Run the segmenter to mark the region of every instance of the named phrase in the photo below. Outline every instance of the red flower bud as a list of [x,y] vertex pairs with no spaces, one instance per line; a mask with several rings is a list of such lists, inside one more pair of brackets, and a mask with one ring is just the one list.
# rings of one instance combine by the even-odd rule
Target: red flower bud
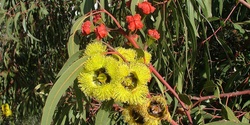
[[83,23],[81,29],[83,35],[87,35],[91,33],[91,27],[90,29],[91,25],[91,22],[89,21],[87,21]]
[[132,31],[137,30],[135,29],[140,29],[144,26],[143,25],[141,21],[141,16],[138,14],[133,15],[135,16],[128,16],[127,15],[126,20],[128,24],[128,29]]
[[160,37],[160,35],[156,29],[149,29],[148,31],[148,35],[152,38],[156,40],[158,40]]
[[108,34],[108,32],[104,24],[103,24],[99,25],[99,26],[95,28],[95,33],[97,37],[97,39],[101,39],[107,36]]
[[93,22],[96,23],[100,20],[101,20],[101,14],[95,14],[93,18]]
[[152,4],[146,1],[143,2],[138,4],[138,8],[141,9],[144,14],[149,14],[154,12],[156,8],[151,5]]

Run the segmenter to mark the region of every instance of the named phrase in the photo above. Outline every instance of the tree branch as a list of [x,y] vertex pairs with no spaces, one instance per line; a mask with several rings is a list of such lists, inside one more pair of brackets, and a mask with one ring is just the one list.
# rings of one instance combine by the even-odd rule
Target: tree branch
[[238,2],[239,2],[245,6],[250,9],[250,4],[243,0],[238,0]]
[[[228,98],[237,96],[242,95],[250,95],[250,90],[243,90],[245,91],[240,91],[228,93],[219,94],[221,95],[218,97],[223,98],[227,97]],[[197,100],[193,106],[193,107],[199,103],[205,100],[216,98],[218,98],[216,96],[212,95],[208,96],[198,97],[193,96],[192,95],[191,100]]]
[[[203,41],[202,41],[201,45],[202,45],[209,40],[214,36],[217,38],[216,34],[217,34],[218,31],[222,29],[222,26],[220,26],[215,32],[206,39]],[[238,2],[233,8],[227,17],[224,21],[223,23],[225,24],[229,19],[233,12],[236,8],[238,4]]]

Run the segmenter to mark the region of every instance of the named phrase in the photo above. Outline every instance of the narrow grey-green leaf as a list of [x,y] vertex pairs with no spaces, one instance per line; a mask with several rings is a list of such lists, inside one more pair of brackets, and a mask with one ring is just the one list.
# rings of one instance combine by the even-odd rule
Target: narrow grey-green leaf
[[13,36],[13,31],[12,33],[13,29],[13,19],[11,18],[10,17],[7,21],[6,25],[6,29],[8,37],[10,37],[12,40],[17,41],[19,40],[17,39]]
[[109,125],[111,120],[109,117],[109,111],[108,111],[104,109],[100,109],[97,114],[96,116],[95,125]]
[[160,90],[163,95],[164,95],[164,92],[166,88],[165,87],[158,79],[154,74],[153,76],[155,79]]
[[21,1],[20,3],[21,5],[21,10],[23,13],[26,12],[27,8],[26,10],[25,3]]
[[239,123],[240,121],[239,120],[235,115],[231,109],[227,106],[226,105],[222,105],[222,109],[221,114],[222,112],[222,117],[225,118],[225,119],[230,121]]
[[84,55],[82,55],[83,51],[81,50],[77,52],[70,57],[66,62],[57,75],[57,77],[61,76],[69,67],[71,64],[77,60],[82,56]]
[[183,94],[179,94],[179,97],[186,105],[191,106],[192,104],[191,99],[187,96],[189,95]]
[[23,18],[22,25],[25,33],[26,31],[27,33],[27,29],[26,20],[27,19]]
[[248,106],[250,105],[250,100],[246,101],[248,102],[245,102],[242,108],[243,109]]
[[47,98],[45,105],[43,109],[43,113],[42,118],[41,125],[50,125],[52,120],[53,115],[56,108],[56,106],[61,97],[66,90],[71,84],[72,86],[73,81],[77,78],[78,75],[82,70],[83,65],[87,58],[88,57],[82,57],[82,58],[73,63],[61,76],[56,82],[52,88]]
[[41,41],[35,37],[28,31],[27,36],[28,36],[32,39],[37,41]]
[[17,12],[15,15],[14,20],[14,25],[16,29],[18,25],[17,23],[19,22],[19,17],[21,14],[21,12]]
[[223,120],[221,121],[212,122],[210,123],[204,125],[249,125],[249,123],[238,123],[230,121]]
[[69,57],[70,57],[74,54],[79,51],[79,46],[80,48],[79,44],[80,40],[79,42],[79,37],[76,35],[72,34],[69,38],[69,40],[67,44],[68,50],[67,48],[68,52]]
[[79,51],[79,40],[77,36],[76,35],[77,30],[81,29],[81,26],[83,22],[86,18],[86,16],[83,16],[79,18],[74,24],[71,29],[71,35],[67,44],[68,52],[69,57],[70,57],[75,53],[78,51]]

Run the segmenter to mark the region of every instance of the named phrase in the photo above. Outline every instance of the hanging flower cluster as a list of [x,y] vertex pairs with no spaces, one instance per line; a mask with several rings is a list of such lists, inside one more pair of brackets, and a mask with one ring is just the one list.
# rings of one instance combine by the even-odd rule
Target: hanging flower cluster
[[106,46],[99,41],[95,41],[86,46],[85,55],[89,56],[89,57],[84,64],[83,70],[78,77],[79,86],[83,92],[87,95],[95,98],[102,101],[107,100],[113,99],[117,102],[127,103],[135,105],[144,103],[146,99],[148,92],[147,82],[149,81],[151,77],[150,72],[148,68],[144,62],[150,63],[151,55],[146,51],[142,54],[146,56],[141,56],[136,50],[132,49],[126,49],[121,47],[115,48],[115,52],[108,52]]
[[84,22],[83,23],[81,27],[81,29],[82,35],[86,36],[90,34],[90,33],[94,31],[95,34],[97,39],[99,40],[103,38],[107,37],[108,33],[108,31],[104,23],[103,24],[101,20],[101,16],[100,14],[96,14],[95,16],[94,14],[93,23],[92,22],[88,20]]
[[169,112],[166,100],[161,96],[155,96],[147,100],[147,102],[141,105],[131,105],[125,108],[123,111],[124,120],[130,124],[131,125],[158,125],[162,119],[163,120],[171,121],[171,117]]
[[[142,29],[144,25],[143,24],[141,20],[141,15],[139,14],[134,14],[136,15],[132,15],[126,16],[126,20],[128,29],[133,32],[134,31]],[[142,12],[142,14],[146,15],[150,14],[154,12],[156,8],[153,6],[152,6],[150,2],[145,1],[141,3],[138,3],[138,7]],[[149,41],[152,42],[158,40],[160,37],[160,35],[156,29],[148,29],[148,37],[150,38]],[[131,1],[128,1],[127,3],[130,7],[130,5],[129,5]],[[136,35],[135,33],[134,35]]]

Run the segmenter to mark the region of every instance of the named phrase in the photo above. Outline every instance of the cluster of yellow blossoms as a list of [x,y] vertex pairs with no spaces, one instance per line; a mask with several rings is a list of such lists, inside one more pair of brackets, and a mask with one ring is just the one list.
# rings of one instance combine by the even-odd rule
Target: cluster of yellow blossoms
[[124,120],[130,124],[131,125],[156,125],[160,124],[160,121],[163,120],[171,121],[171,117],[169,113],[166,100],[161,96],[155,96],[147,100],[147,102],[143,104],[139,105],[131,105],[125,108],[123,112]]
[[148,92],[147,82],[151,79],[150,71],[145,64],[150,62],[151,56],[148,52],[142,52],[142,54],[138,54],[137,50],[131,49],[127,49],[119,47],[114,49],[116,50],[112,54],[108,54],[107,47],[103,43],[99,41],[95,41],[95,42],[88,44],[85,51],[85,55],[89,57],[84,64],[83,70],[78,77],[79,86],[84,93],[89,96],[101,101],[113,99],[117,102],[120,102],[130,104],[141,104],[145,102]]
[[[110,100],[112,99],[116,102],[120,102],[129,106],[125,107],[123,113],[125,121],[131,124],[142,124],[151,125],[157,124],[163,119],[169,119],[170,117],[165,99],[163,97],[157,96],[150,98],[146,98],[149,92],[147,84],[151,77],[150,71],[147,66],[150,62],[151,58],[151,54],[145,51],[132,49],[127,49],[120,47],[115,48],[111,51],[108,50],[106,45],[99,41],[95,41],[89,44],[88,44],[84,53],[88,58],[83,66],[83,70],[78,77],[79,87],[86,95],[94,98],[101,101]],[[160,111],[155,111],[157,106]]]
[[12,115],[12,112],[10,108],[9,104],[4,104],[1,106],[2,110],[2,115],[6,117],[8,117]]

